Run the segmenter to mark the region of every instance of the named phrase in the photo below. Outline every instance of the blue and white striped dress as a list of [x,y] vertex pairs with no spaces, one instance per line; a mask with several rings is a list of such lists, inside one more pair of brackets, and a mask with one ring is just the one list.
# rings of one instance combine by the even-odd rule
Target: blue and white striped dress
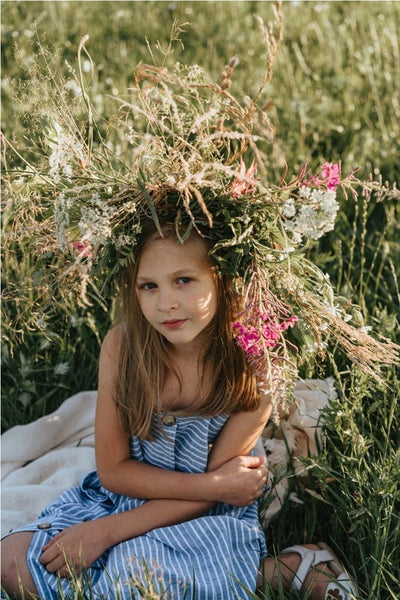
[[[258,502],[248,507],[236,507],[218,502],[211,511],[204,516],[176,525],[153,530],[144,535],[121,543],[111,548],[88,569],[85,587],[88,599],[129,600],[143,597],[139,590],[148,588],[149,578],[154,590],[154,598],[166,599],[225,600],[250,597],[246,590],[255,591],[259,561],[266,553],[264,535],[258,519]],[[76,523],[132,509],[140,505],[145,501],[110,492],[101,486],[96,470],[85,476],[79,486],[69,489],[47,507],[36,522],[20,529],[35,531],[27,556],[28,565],[41,598],[47,600],[60,598],[59,585],[67,598],[70,584],[67,578],[59,579],[47,571],[39,561],[41,549],[55,534]],[[204,472],[207,465],[209,445],[214,441],[228,418],[224,415],[207,418],[192,416],[175,417],[164,415],[166,438],[156,424],[156,439],[150,442],[132,438],[131,457],[166,469],[186,472]]]

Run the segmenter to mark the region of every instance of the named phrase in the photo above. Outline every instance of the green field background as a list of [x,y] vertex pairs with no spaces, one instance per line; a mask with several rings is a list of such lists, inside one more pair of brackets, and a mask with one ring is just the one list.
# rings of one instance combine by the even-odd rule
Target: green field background
[[[57,99],[52,80],[39,74],[45,58],[55,79],[67,84],[77,66],[77,50],[82,36],[90,35],[86,45],[94,64],[93,78],[87,73],[88,90],[97,113],[105,121],[118,109],[114,97],[123,95],[134,80],[135,66],[140,62],[199,64],[217,81],[230,57],[237,56],[240,62],[233,75],[232,92],[242,100],[255,94],[264,74],[266,58],[258,16],[271,23],[274,17],[272,2],[178,2],[2,1],[2,131],[9,142],[24,156],[35,160],[35,140],[40,139],[43,117]],[[265,165],[270,183],[278,183],[286,165],[295,174],[306,160],[314,169],[326,161],[341,161],[344,174],[357,167],[360,178],[387,181],[389,187],[400,187],[400,2],[283,2],[283,41],[274,65],[273,77],[262,94],[273,127]],[[296,542],[329,540],[359,582],[361,599],[396,600],[400,597],[400,430],[398,371],[394,367],[384,370],[385,385],[373,383],[332,347],[333,359],[302,375],[336,376],[340,397],[326,416],[326,441],[317,459],[309,459],[310,477],[306,487],[291,477],[291,488],[304,504],[285,503],[279,517],[266,531],[271,550]],[[46,313],[37,305],[32,275],[37,265],[20,198],[4,198],[3,207],[2,429],[33,420],[58,406],[63,400],[77,391],[96,388],[98,355],[101,341],[109,326],[112,307],[74,306],[60,296],[58,307]],[[311,256],[336,283],[339,293],[355,301],[374,332],[400,344],[399,319],[400,209],[396,193],[383,202],[376,197],[342,200],[336,229],[311,249]],[[5,144],[5,172],[22,166]],[[165,56],[174,24],[180,28],[179,40],[172,42],[172,52]],[[263,598],[284,598],[265,589]],[[34,84],[42,76],[40,89]]]

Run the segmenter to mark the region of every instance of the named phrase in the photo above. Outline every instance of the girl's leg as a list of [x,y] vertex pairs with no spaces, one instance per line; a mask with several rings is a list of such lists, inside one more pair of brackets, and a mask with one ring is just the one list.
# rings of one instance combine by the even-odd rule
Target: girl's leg
[[27,552],[33,536],[33,532],[20,532],[7,536],[1,543],[1,583],[5,591],[12,597],[25,600],[38,598],[37,590],[27,565]]

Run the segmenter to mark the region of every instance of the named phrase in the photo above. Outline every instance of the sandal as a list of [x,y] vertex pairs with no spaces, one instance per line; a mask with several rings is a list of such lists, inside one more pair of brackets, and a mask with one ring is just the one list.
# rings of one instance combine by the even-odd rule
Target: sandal
[[334,576],[326,588],[324,600],[352,600],[356,598],[358,594],[358,590],[355,582],[347,572],[336,556],[328,545],[322,542],[317,544],[321,550],[315,550],[299,545],[289,547],[280,552],[281,554],[292,553],[298,553],[301,557],[301,561],[298,569],[295,575],[290,589],[301,592],[305,580],[309,572],[321,563],[327,563]]

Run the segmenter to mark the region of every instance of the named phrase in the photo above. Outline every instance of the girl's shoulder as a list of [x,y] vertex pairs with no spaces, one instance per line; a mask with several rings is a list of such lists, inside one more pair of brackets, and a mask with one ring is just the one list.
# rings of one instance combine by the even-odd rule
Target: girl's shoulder
[[119,354],[122,340],[123,332],[123,324],[119,324],[109,330],[103,340],[101,350],[101,355],[107,354],[115,359]]

